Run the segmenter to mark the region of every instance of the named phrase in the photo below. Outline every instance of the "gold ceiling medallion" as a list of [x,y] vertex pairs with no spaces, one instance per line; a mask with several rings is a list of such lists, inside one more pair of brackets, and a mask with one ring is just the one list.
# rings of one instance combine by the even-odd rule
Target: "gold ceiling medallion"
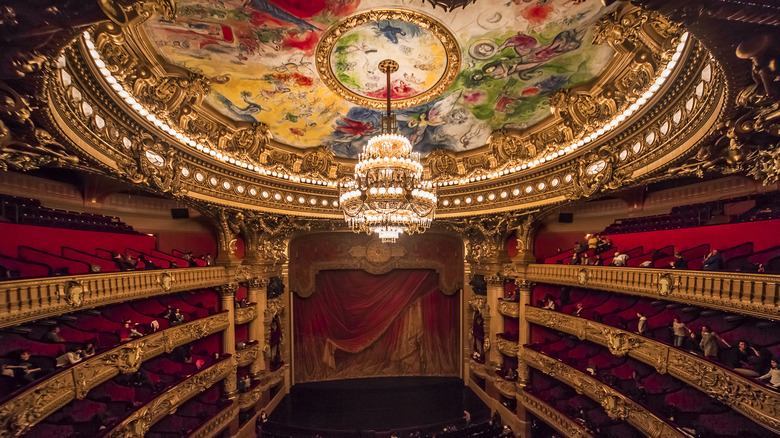
[[[462,62],[460,47],[454,35],[435,19],[414,11],[395,9],[375,9],[348,17],[329,28],[322,37],[317,47],[315,58],[318,74],[327,87],[346,100],[362,107],[374,109],[384,109],[385,103],[384,96],[373,97],[355,91],[358,87],[346,77],[344,72],[335,72],[333,68],[333,57],[340,39],[352,31],[360,31],[359,27],[372,23],[393,21],[411,24],[435,37],[444,53],[445,64],[441,75],[433,85],[420,93],[409,97],[401,98],[393,96],[393,108],[398,109],[409,108],[426,103],[436,98],[449,89],[458,77]],[[348,87],[345,83],[349,83],[353,88]]]

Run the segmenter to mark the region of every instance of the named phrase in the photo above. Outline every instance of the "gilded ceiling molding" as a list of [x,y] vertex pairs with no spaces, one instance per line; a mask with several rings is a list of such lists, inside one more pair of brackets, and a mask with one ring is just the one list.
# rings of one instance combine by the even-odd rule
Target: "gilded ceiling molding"
[[600,404],[604,409],[609,417],[613,419],[626,421],[634,426],[645,435],[656,438],[682,438],[686,436],[670,424],[650,412],[624,395],[596,379],[573,368],[556,359],[551,358],[533,350],[523,349],[522,360],[529,365],[572,387],[579,393],[587,396]]
[[565,436],[571,438],[593,438],[593,435],[586,429],[566,415],[544,401],[524,390],[520,390],[516,392],[517,402],[523,405],[527,410],[531,411],[534,415]]
[[121,373],[126,374],[135,372],[143,362],[164,353],[169,353],[177,347],[225,329],[229,323],[225,312],[148,335],[94,356],[46,379],[0,406],[0,437],[19,437],[31,429],[34,425],[74,399],[83,399],[91,389]]
[[572,334],[583,340],[587,340],[607,347],[612,354],[618,356],[627,355],[652,366],[660,373],[667,373],[731,407],[774,433],[780,433],[780,394],[767,386],[741,376],[730,370],[698,356],[642,336],[589,320],[531,306],[526,306],[526,318],[528,322],[566,333]]

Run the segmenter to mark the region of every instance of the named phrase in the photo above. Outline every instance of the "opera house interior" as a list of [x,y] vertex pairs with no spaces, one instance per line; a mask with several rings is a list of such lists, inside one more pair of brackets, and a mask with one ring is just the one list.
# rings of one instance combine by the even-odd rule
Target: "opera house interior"
[[245,438],[562,438],[780,437],[780,0],[3,0],[0,11],[0,438]]

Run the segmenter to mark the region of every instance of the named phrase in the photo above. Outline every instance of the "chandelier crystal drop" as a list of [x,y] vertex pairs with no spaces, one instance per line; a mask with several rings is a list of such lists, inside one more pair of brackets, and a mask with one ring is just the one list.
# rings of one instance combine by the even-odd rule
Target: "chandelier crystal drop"
[[354,232],[377,233],[382,242],[395,242],[401,233],[415,234],[425,232],[429,227],[434,217],[437,200],[436,189],[432,182],[423,179],[423,167],[420,163],[420,154],[412,151],[412,146],[407,138],[397,133],[395,117],[391,113],[390,74],[398,70],[398,63],[392,60],[385,60],[379,63],[379,68],[387,77],[387,113],[382,119],[382,134],[370,139],[359,156],[353,179],[341,187],[340,194],[340,206],[344,214],[345,220]]

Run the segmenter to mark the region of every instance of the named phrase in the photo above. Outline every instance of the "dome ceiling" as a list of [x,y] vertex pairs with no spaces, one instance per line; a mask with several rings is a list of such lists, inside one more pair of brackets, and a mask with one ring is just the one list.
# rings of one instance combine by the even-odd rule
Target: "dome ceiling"
[[402,66],[392,77],[391,96],[396,103],[400,131],[412,140],[415,150],[424,153],[440,148],[461,152],[485,145],[494,129],[524,129],[550,115],[549,96],[555,91],[589,81],[600,74],[616,53],[609,45],[593,45],[594,24],[608,11],[598,0],[552,0],[545,2],[481,2],[448,13],[422,2],[358,0],[352,1],[323,0],[308,2],[253,0],[196,1],[180,0],[175,20],[154,17],[142,25],[150,44],[166,61],[207,77],[212,85],[205,101],[233,121],[265,122],[278,143],[305,148],[325,145],[338,156],[354,158],[368,139],[379,131],[382,102],[386,95],[385,84],[376,67],[380,59],[393,58]]

